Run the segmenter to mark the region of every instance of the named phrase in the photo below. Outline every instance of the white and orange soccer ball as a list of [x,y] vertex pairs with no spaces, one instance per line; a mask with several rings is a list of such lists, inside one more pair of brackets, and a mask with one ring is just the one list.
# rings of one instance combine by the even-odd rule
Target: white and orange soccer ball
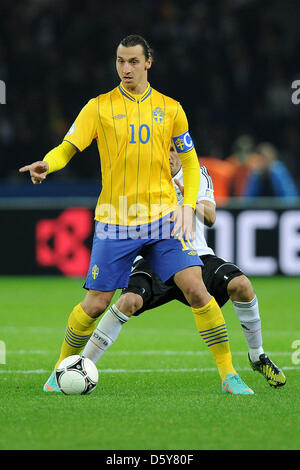
[[60,363],[55,372],[56,376],[56,380],[59,388],[65,395],[83,395],[91,393],[97,386],[99,375],[95,364],[90,359],[82,357],[78,355],[73,355],[66,358]]

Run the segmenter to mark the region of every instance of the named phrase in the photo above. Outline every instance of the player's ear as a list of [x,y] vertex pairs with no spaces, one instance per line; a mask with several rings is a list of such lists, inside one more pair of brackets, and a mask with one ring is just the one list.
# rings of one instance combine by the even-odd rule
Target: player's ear
[[145,70],[149,70],[151,68],[152,62],[152,58],[150,57],[146,62],[145,66]]

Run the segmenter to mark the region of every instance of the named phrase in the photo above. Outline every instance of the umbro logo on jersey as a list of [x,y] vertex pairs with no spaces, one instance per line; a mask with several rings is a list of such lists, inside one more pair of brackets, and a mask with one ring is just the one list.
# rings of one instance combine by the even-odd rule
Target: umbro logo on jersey
[[127,116],[123,114],[119,114],[114,116],[113,115],[113,119],[122,119],[126,117]]

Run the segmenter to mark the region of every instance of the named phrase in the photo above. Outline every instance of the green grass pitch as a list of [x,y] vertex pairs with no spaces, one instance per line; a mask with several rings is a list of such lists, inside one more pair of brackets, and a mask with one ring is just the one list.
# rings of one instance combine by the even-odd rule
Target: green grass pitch
[[173,450],[291,449],[299,449],[299,369],[297,351],[291,346],[295,340],[300,340],[299,295],[299,278],[254,278],[253,284],[259,299],[265,350],[275,362],[282,367],[287,377],[287,385],[280,389],[272,389],[260,374],[251,370],[247,360],[247,348],[241,328],[230,302],[222,309],[227,323],[234,365],[246,383],[254,389],[255,396],[234,396],[222,394],[220,380],[212,358],[196,330],[193,316],[189,308],[175,302],[132,319],[124,326],[118,339],[97,364],[100,374],[97,389],[89,396],[67,396],[42,392],[42,387],[57,359],[68,315],[76,303],[80,302],[84,294],[81,279],[69,279],[61,277],[31,278],[1,277],[1,314],[0,337],[6,348],[6,364],[0,364],[0,449],[40,449]]

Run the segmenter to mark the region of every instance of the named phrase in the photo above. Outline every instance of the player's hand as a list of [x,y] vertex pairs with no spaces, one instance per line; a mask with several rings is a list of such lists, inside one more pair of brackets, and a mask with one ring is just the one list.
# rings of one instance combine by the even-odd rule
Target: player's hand
[[49,171],[49,166],[47,162],[45,161],[38,161],[28,165],[27,165],[19,169],[19,172],[23,173],[29,171],[31,179],[33,184],[40,184],[45,180],[47,175]]
[[173,214],[170,219],[170,220],[175,222],[171,235],[176,236],[180,239],[183,238],[186,240],[194,240],[194,211],[192,207],[188,206],[180,206]]
[[184,187],[180,182],[179,180],[175,178],[174,181],[175,183],[178,187],[182,195],[183,197],[184,195]]

